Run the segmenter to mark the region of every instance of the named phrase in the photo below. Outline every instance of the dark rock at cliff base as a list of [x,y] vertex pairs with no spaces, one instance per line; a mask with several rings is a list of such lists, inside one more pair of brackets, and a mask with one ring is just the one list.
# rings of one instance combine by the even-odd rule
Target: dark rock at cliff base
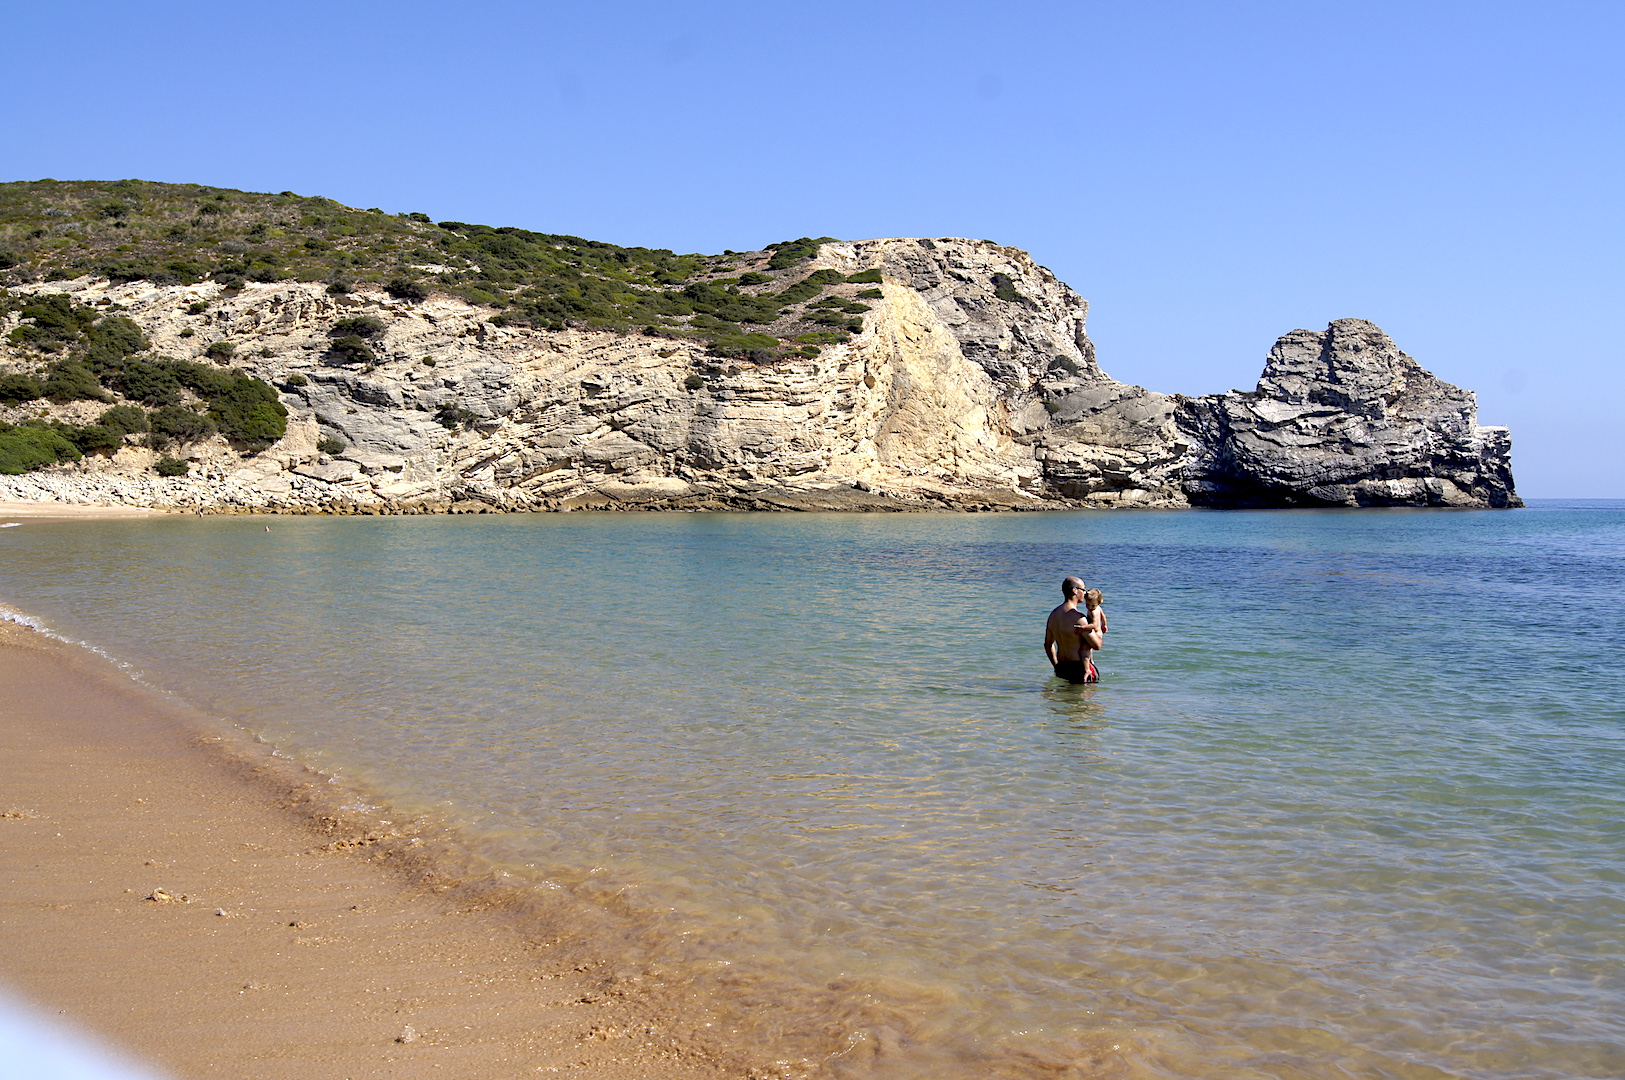
[[1174,423],[1190,444],[1179,475],[1183,492],[1192,505],[1274,507],[1309,506],[1521,506],[1509,469],[1510,437],[1506,428],[1477,426],[1475,394],[1439,380],[1401,350],[1374,324],[1357,318],[1333,321],[1324,332],[1297,329],[1276,341],[1255,391],[1179,399]]

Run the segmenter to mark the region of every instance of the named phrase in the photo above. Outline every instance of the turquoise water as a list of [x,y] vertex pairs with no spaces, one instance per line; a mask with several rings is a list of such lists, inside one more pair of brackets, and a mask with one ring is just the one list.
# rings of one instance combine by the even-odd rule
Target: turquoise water
[[[1625,503],[1546,503],[1522,512],[1339,511],[922,515],[553,515],[364,519],[244,518],[33,523],[0,532],[0,600],[133,664],[147,678],[406,808],[435,807],[517,877],[595,904],[636,931],[639,964],[687,987],[748,1039],[830,1075],[892,1077],[1112,1075],[1171,1077],[1619,1077],[1625,1067]],[[1111,625],[1098,688],[1051,680],[1041,653],[1042,622],[1068,572],[1105,591]]]

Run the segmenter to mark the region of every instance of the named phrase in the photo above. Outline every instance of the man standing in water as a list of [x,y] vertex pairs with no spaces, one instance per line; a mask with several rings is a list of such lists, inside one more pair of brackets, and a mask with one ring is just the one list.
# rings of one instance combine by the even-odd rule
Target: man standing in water
[[1071,683],[1078,684],[1098,681],[1089,658],[1090,651],[1083,639],[1082,631],[1089,621],[1077,608],[1084,598],[1086,587],[1081,579],[1069,576],[1062,581],[1063,604],[1055,608],[1048,617],[1044,642],[1044,651],[1057,676]]

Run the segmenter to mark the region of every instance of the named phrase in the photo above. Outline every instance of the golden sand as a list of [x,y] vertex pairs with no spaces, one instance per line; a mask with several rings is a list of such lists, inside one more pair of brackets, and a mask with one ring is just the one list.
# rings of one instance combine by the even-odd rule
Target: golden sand
[[321,806],[317,785],[295,768],[252,753],[91,655],[15,624],[0,623],[0,980],[16,994],[179,1078],[498,1078],[552,1075],[680,1080],[752,1075],[756,1066],[639,976],[619,969],[616,956],[530,914],[525,921],[476,900],[409,857],[424,841],[405,832],[372,833]]

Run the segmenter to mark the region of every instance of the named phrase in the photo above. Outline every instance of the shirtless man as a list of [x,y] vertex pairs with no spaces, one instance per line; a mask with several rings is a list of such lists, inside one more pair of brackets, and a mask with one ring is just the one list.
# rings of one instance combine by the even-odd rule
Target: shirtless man
[[1068,576],[1062,583],[1064,602],[1050,613],[1047,621],[1044,643],[1044,651],[1057,676],[1075,684],[1098,681],[1089,658],[1090,650],[1083,636],[1089,628],[1089,620],[1077,609],[1085,596],[1085,584],[1080,578]]

